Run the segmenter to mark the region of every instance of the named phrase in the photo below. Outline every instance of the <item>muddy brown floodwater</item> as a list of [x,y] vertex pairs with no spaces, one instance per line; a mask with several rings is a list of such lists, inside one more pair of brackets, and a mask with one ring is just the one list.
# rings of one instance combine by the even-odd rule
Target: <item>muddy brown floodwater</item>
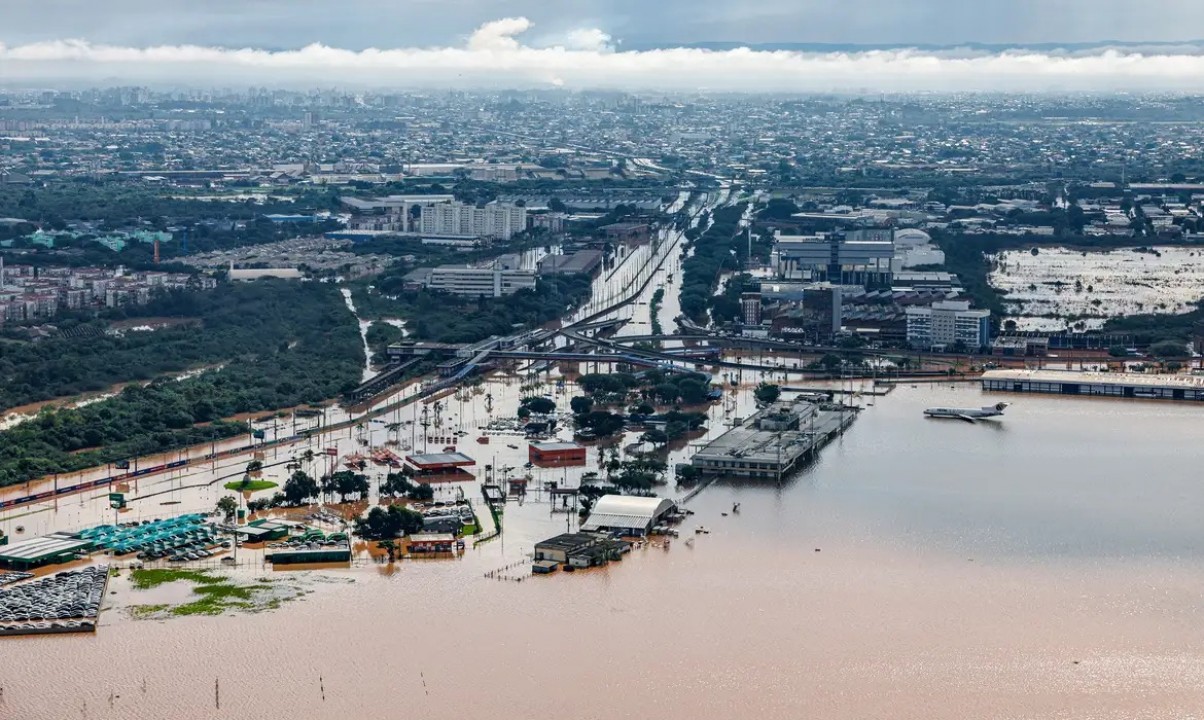
[[[716,483],[689,503],[694,515],[668,549],[647,546],[604,569],[545,577],[527,576],[524,558],[536,541],[574,525],[537,498],[507,504],[501,538],[471,549],[459,560],[417,560],[288,573],[308,594],[267,613],[135,620],[121,609],[140,600],[127,583],[116,583],[96,635],[17,638],[0,641],[0,717],[39,720],[67,718],[350,718],[485,715],[492,718],[902,718],[1195,718],[1204,706],[1204,484],[1199,483],[1201,408],[1175,404],[1018,396],[1000,424],[926,421],[920,413],[927,406],[974,406],[999,400],[972,387],[906,386],[868,406],[850,432],[823,452],[818,462],[780,486]],[[106,517],[99,498],[22,511],[30,529]],[[500,439],[478,447],[472,433],[459,447],[483,463],[525,463],[525,442]],[[480,395],[446,402],[457,428],[488,420]],[[496,415],[512,413],[522,382],[494,380],[482,386],[494,396]],[[212,505],[218,490],[180,488],[178,513]],[[714,406],[711,433],[722,431],[722,415],[746,413],[750,382],[726,410]],[[272,572],[255,565],[233,571],[249,580]],[[183,483],[166,478],[143,482],[142,492]],[[582,472],[543,471],[548,479]],[[551,392],[563,406],[572,392]],[[413,407],[388,420],[413,418]],[[346,431],[339,447],[355,445]]]

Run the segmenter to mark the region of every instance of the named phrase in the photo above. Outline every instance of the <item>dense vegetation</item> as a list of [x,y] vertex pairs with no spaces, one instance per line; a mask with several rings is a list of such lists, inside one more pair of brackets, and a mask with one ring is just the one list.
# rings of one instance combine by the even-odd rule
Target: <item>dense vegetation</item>
[[680,305],[683,313],[693,321],[705,325],[708,321],[707,314],[713,300],[713,293],[721,273],[726,270],[736,269],[747,253],[747,248],[741,243],[733,241],[740,229],[739,223],[748,203],[741,203],[734,206],[723,207],[715,210],[710,227],[700,234],[688,232],[687,237],[691,242],[694,251],[682,264],[682,280],[680,292]]
[[1106,332],[1126,333],[1132,335],[1134,343],[1139,346],[1153,345],[1163,341],[1176,341],[1180,346],[1193,336],[1194,327],[1200,323],[1204,323],[1204,299],[1191,312],[1179,314],[1144,314],[1112,318],[1107,321],[1103,329]]
[[539,279],[535,289],[521,291],[502,298],[473,298],[426,290],[400,291],[392,296],[383,284],[376,289],[355,294],[356,305],[367,315],[398,317],[407,319],[407,329],[412,339],[456,343],[470,343],[495,335],[508,335],[520,327],[534,327],[557,319],[589,298],[591,291],[591,279],[583,274]]
[[[323,401],[355,387],[359,380],[364,355],[353,318],[333,286],[259,281],[248,296],[240,289],[229,290],[243,298],[256,297],[255,304],[242,308],[242,321],[251,336],[224,368],[187,380],[156,379],[146,386],[131,385],[112,398],[77,409],[44,410],[38,417],[0,433],[0,485],[13,484],[55,472],[68,472],[128,457],[168,450],[246,432],[244,424],[223,422],[223,417]],[[205,319],[209,303],[228,309],[218,293],[177,297],[180,306]],[[196,342],[201,343],[208,330],[191,330]],[[152,345],[145,350],[153,354],[160,351]]]
[[17,217],[39,223],[46,231],[73,228],[83,232],[79,237],[59,237],[54,248],[43,247],[18,236],[32,231],[32,223],[17,226],[0,239],[14,239],[12,253],[19,253],[19,262],[35,264],[65,264],[85,266],[121,263],[136,268],[147,268],[153,263],[153,245],[132,241],[119,252],[94,242],[94,238],[109,232],[141,229],[173,232],[173,240],[161,244],[160,253],[164,260],[183,256],[185,235],[189,254],[266,243],[337,229],[341,225],[333,219],[319,224],[274,223],[264,216],[268,214],[306,214],[338,208],[337,192],[310,190],[296,194],[290,200],[270,200],[261,204],[250,201],[208,201],[168,195],[169,191],[129,182],[96,182],[80,180],[32,188],[0,187],[0,217]]
[[[238,374],[237,366],[247,359],[263,361],[290,343],[306,338],[321,348],[315,328],[333,329],[341,325],[355,329],[334,288],[318,283],[292,283],[269,279],[251,283],[233,283],[208,292],[183,290],[165,293],[145,306],[116,311],[92,320],[58,323],[67,333],[35,342],[14,340],[18,333],[11,329],[8,339],[0,338],[0,408],[106,389],[116,383],[148,380],[170,373],[206,365],[235,361],[230,374]],[[107,331],[110,320],[121,318],[171,318],[182,322],[153,331]],[[293,378],[282,394],[292,397],[300,387],[317,382],[320,389],[302,393],[317,401],[332,396],[327,383],[316,378]],[[257,389],[266,406],[273,402],[264,397],[270,388]],[[350,364],[354,358],[348,354],[340,359]],[[266,377],[284,377],[274,370]]]
[[136,181],[96,181],[83,178],[66,182],[54,183],[41,187],[0,186],[0,217],[15,217],[46,224],[49,229],[61,229],[66,223],[86,222],[109,228],[120,228],[137,218],[145,221],[153,227],[163,228],[168,224],[185,224],[221,220],[249,220],[271,213],[290,214],[337,209],[337,193],[320,190],[310,190],[287,201],[271,201],[261,204],[250,201],[211,201],[178,197],[181,191],[177,188],[152,188]]
[[659,335],[663,334],[663,329],[659,319],[659,315],[665,292],[663,288],[658,288],[654,293],[649,304],[651,334],[655,335]]

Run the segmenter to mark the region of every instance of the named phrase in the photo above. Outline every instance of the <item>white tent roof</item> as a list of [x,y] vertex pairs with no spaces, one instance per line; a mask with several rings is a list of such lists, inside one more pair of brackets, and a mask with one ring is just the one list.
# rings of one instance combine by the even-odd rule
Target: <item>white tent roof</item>
[[582,527],[584,531],[596,530],[600,528],[630,528],[645,529],[652,521],[670,510],[675,505],[672,501],[664,498],[611,495],[606,495],[599,499]]

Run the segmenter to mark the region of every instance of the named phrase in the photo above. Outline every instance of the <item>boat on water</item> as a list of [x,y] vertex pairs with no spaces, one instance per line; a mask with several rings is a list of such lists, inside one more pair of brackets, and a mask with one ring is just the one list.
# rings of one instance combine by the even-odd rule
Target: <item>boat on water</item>
[[937,419],[957,419],[972,423],[983,420],[1002,416],[1009,403],[1001,402],[991,406],[986,406],[978,408],[949,408],[937,407],[924,410],[925,417]]

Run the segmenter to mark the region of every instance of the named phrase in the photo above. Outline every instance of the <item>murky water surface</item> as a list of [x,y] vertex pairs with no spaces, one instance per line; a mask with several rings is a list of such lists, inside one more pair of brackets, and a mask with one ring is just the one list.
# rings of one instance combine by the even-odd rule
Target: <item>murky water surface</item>
[[[692,501],[695,524],[712,532],[641,550],[603,570],[514,581],[485,578],[488,571],[519,578],[534,542],[573,525],[540,497],[506,506],[504,535],[456,560],[408,560],[390,567],[361,560],[349,569],[296,573],[310,594],[269,613],[150,621],[131,619],[121,608],[139,598],[120,582],[96,636],[7,639],[0,644],[4,716],[18,718],[392,717],[398,707],[429,715],[485,711],[498,718],[565,717],[1093,718],[1188,717],[1204,705],[1204,561],[1204,487],[1198,482],[1200,409],[1183,405],[1020,397],[999,424],[928,421],[919,416],[927,405],[980,405],[989,399],[976,389],[919,385],[873,399],[848,435],[825,450],[818,463],[782,485],[715,484]],[[528,378],[486,382],[482,394],[446,398],[446,426],[474,428],[459,447],[483,464],[522,466],[527,448],[521,439],[475,444],[485,393],[492,395],[496,415],[511,411]],[[83,524],[105,516],[102,499],[76,499],[1,517],[0,527]],[[138,491],[162,486],[179,504],[130,511],[167,514],[212,505],[220,490],[176,489],[189,479],[155,478]],[[722,431],[724,416],[747,412],[747,387],[712,410],[711,434]],[[586,469],[536,471],[538,479],[573,479]],[[249,578],[271,572],[245,560],[236,572]],[[573,389],[542,386],[564,406]],[[388,430],[374,426],[370,443],[383,443]],[[359,443],[345,432],[338,443],[346,452]],[[396,413],[403,424],[414,408]]]

